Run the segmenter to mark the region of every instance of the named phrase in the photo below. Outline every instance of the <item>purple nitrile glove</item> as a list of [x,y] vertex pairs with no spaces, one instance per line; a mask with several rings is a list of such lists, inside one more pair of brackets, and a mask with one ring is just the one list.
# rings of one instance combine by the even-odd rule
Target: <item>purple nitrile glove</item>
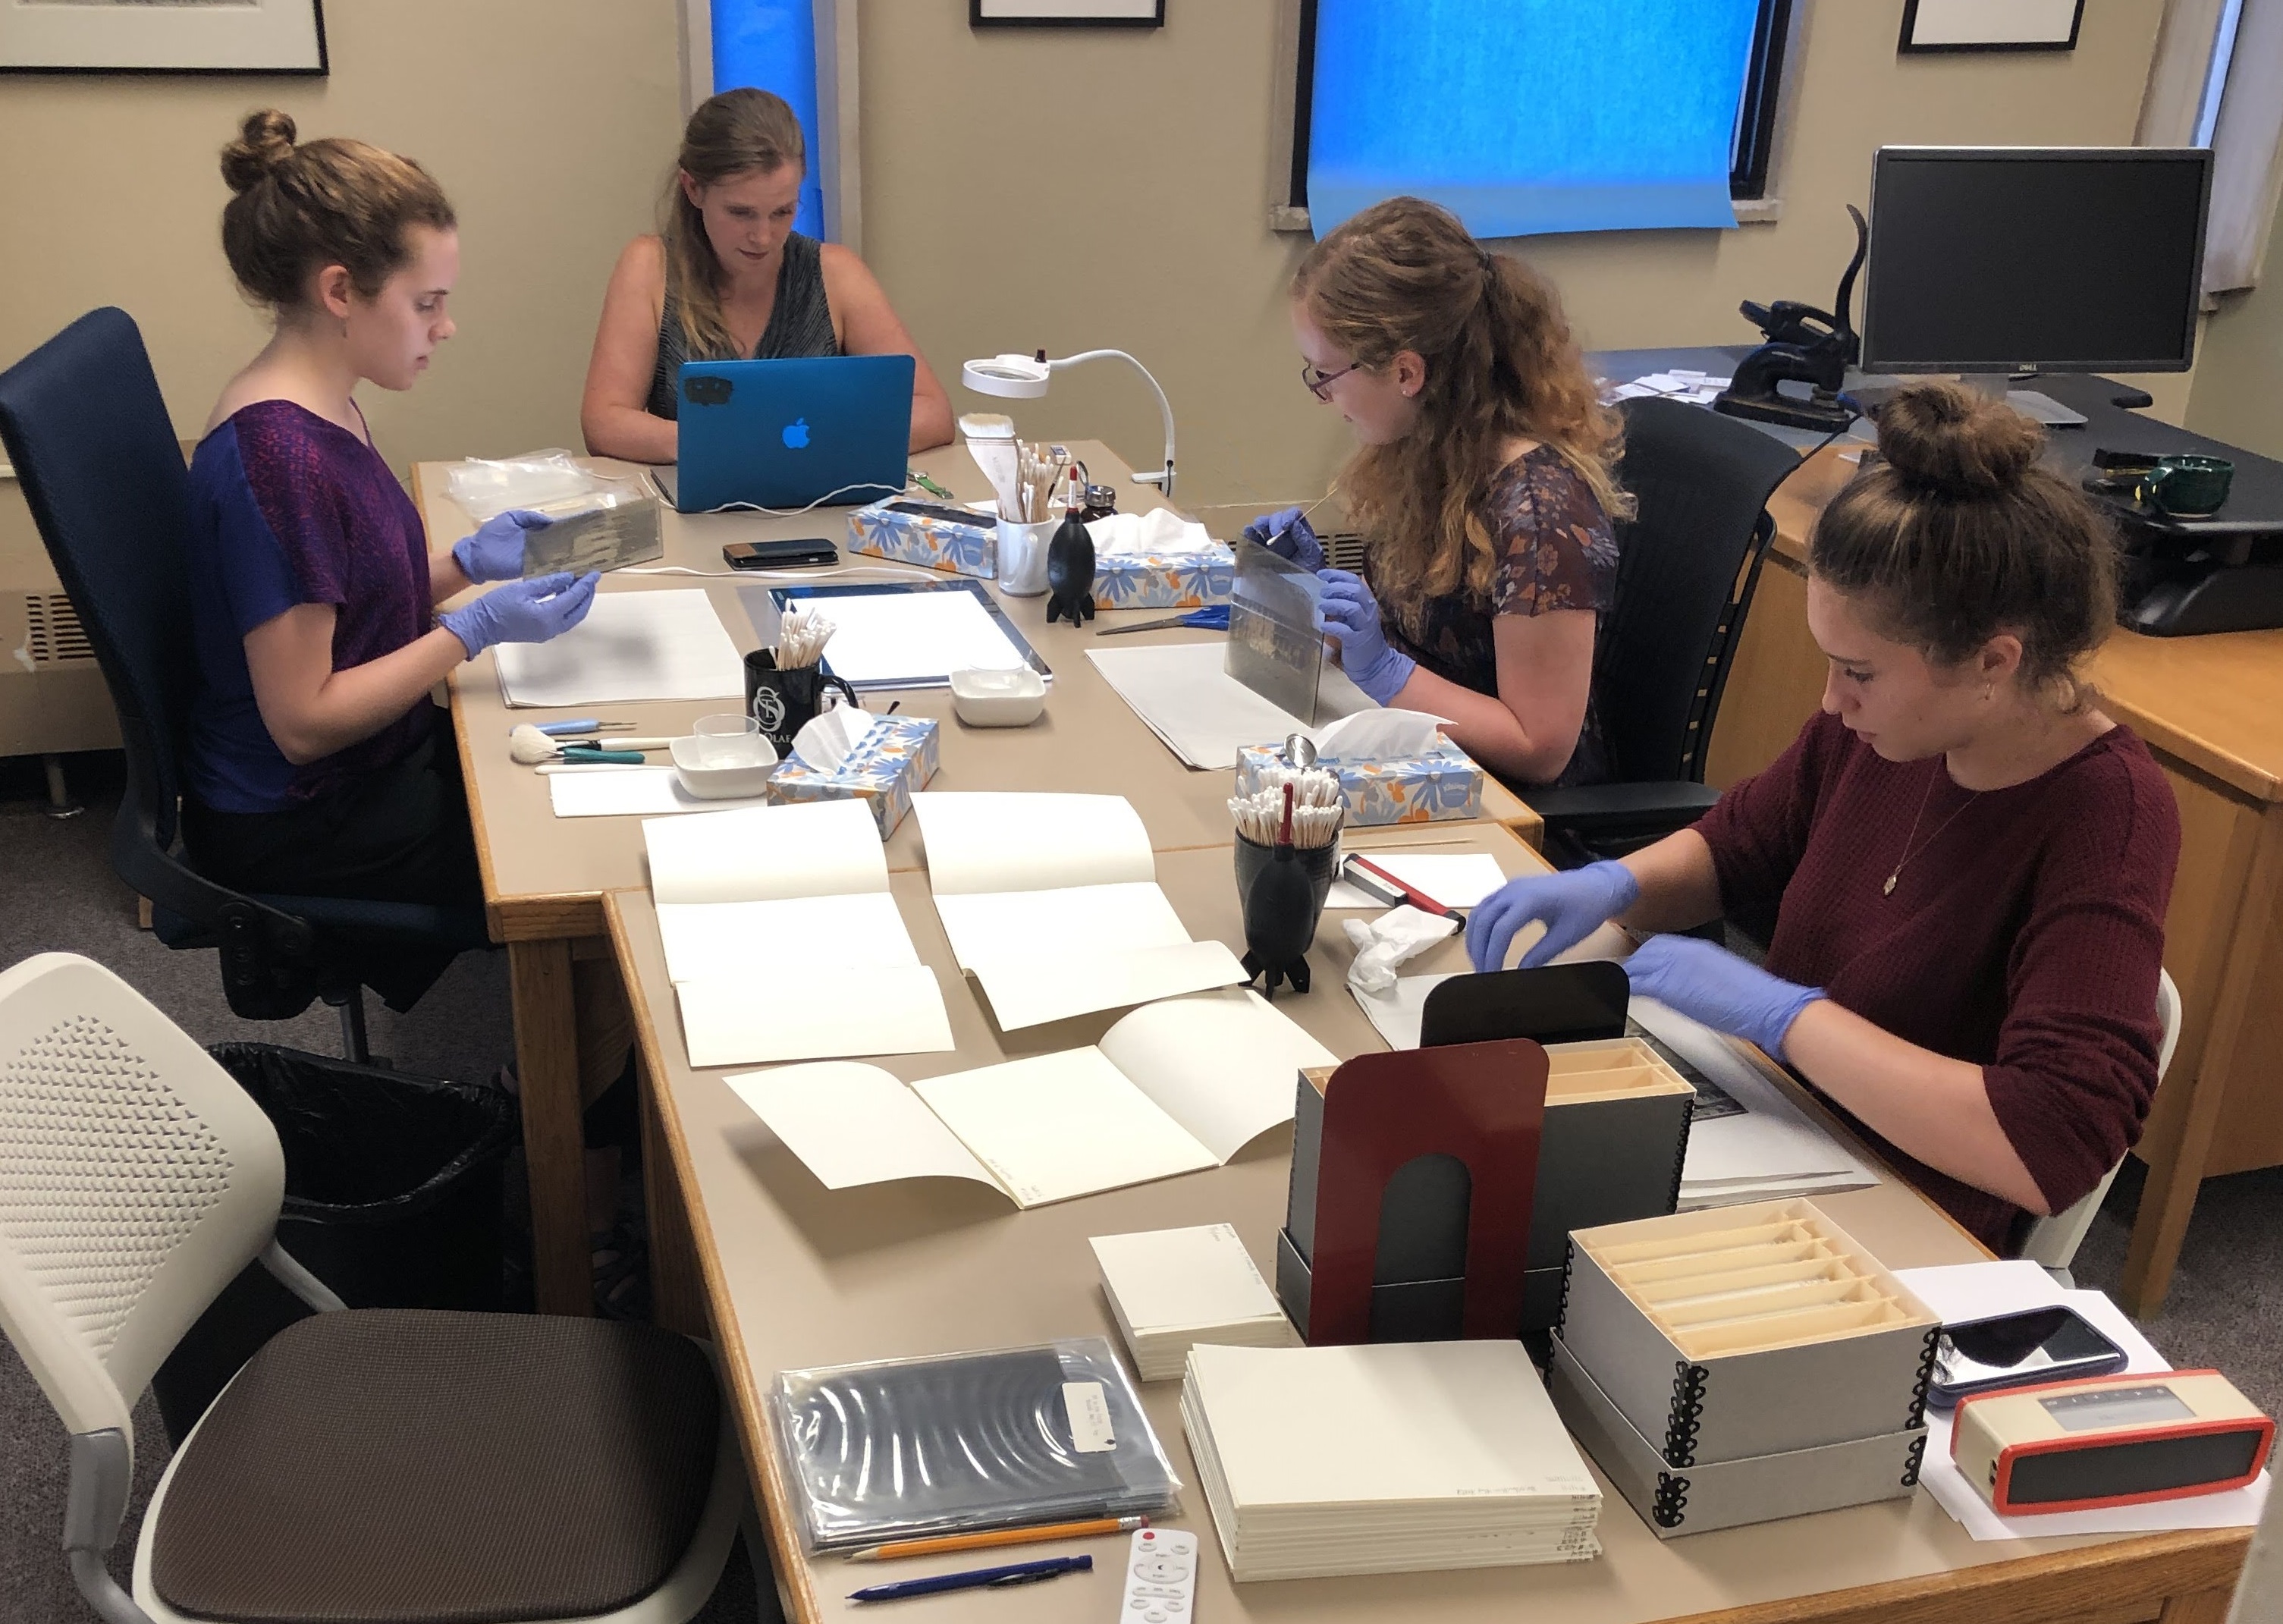
[[592,572],[575,577],[565,572],[508,582],[463,606],[439,615],[438,623],[461,638],[471,660],[496,643],[543,643],[580,624],[590,608],[600,576]]
[[1828,995],[1823,990],[1788,982],[1706,940],[1676,935],[1656,935],[1644,943],[1625,964],[1632,994],[1650,997],[1716,1030],[1748,1040],[1778,1060],[1785,1060],[1784,1042],[1794,1022],[1810,1004]]
[[471,582],[481,583],[515,580],[523,575],[526,531],[547,527],[553,520],[532,510],[517,509],[505,511],[484,522],[475,533],[454,543],[451,555]]
[[1503,969],[1512,939],[1532,920],[1545,924],[1545,934],[1523,953],[1519,967],[1534,969],[1585,939],[1605,922],[1624,913],[1639,898],[1639,883],[1624,863],[1604,860],[1579,869],[1527,877],[1508,882],[1470,910],[1464,938],[1470,961],[1477,972]]
[[1341,665],[1355,685],[1383,707],[1391,702],[1416,668],[1416,661],[1389,646],[1380,609],[1367,584],[1348,571],[1323,567],[1315,573],[1325,586],[1317,612],[1318,628],[1338,642]]
[[1307,521],[1301,508],[1293,506],[1257,518],[1243,528],[1241,534],[1289,561],[1312,572],[1321,569],[1326,561],[1323,547]]

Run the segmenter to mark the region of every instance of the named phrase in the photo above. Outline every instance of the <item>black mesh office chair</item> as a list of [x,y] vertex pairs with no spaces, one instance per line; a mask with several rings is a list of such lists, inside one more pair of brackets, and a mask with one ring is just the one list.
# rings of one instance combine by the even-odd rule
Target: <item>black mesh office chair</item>
[[1622,402],[1626,446],[1619,480],[1638,503],[1636,517],[1617,527],[1622,553],[1614,603],[1597,644],[1593,684],[1597,711],[1615,765],[1614,781],[1600,785],[1518,791],[1546,822],[1546,855],[1564,867],[1633,850],[1692,823],[1718,798],[1703,781],[1706,753],[1730,665],[1776,527],[1765,508],[1776,486],[1800,465],[1800,455],[1787,444],[1734,418],[1676,402],[1648,397]]
[[178,855],[179,740],[196,679],[185,572],[192,521],[189,476],[138,330],[123,310],[104,308],[82,317],[0,375],[0,433],[49,555],[90,640],[119,715],[128,782],[111,840],[111,860],[121,878],[153,903],[154,933],[170,948],[218,948],[228,1003],[245,1019],[291,1019],[318,997],[340,1010],[348,1058],[367,1059],[361,988],[351,964],[358,949],[387,942],[465,949],[487,945],[482,913],[405,903],[240,894],[203,878]]

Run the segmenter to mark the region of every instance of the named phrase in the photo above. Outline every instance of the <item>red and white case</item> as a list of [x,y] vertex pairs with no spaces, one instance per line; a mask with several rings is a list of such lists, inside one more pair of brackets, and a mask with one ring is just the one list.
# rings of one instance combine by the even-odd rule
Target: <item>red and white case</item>
[[[2001,1515],[2040,1515],[2141,1503],[2227,1491],[2251,1483],[2266,1464],[2276,1425],[2214,1370],[2116,1374],[2001,1390],[1962,1398],[1954,1414],[1951,1454],[1960,1470]],[[2177,1464],[2143,1462],[2137,1487],[2061,1498],[2042,1495],[2026,1501],[2018,1495],[2016,1475],[2025,1462],[2047,1463],[2059,1455],[2085,1456],[2087,1477],[2099,1479],[2115,1461],[2090,1459],[2181,1440],[2244,1433],[2248,1449],[2229,1459],[2225,1475],[2212,1475],[2190,1456]],[[2131,1388],[2162,1388],[2190,1413],[2158,1422],[2123,1418],[2115,1425],[2090,1425],[2070,1429],[2057,1420],[2048,1401]]]

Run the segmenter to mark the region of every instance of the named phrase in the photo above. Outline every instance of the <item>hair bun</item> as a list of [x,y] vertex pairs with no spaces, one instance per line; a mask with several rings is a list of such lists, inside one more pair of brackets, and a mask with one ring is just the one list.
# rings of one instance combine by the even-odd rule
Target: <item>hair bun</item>
[[240,137],[222,149],[221,173],[235,195],[244,193],[280,168],[293,153],[298,129],[291,116],[272,107],[249,113],[243,121]]
[[1993,496],[2018,487],[2045,445],[2043,431],[2034,421],[2003,402],[1955,382],[1932,382],[1906,387],[1888,400],[1877,414],[1879,449],[1887,463],[1909,484],[1936,495],[1960,499]]

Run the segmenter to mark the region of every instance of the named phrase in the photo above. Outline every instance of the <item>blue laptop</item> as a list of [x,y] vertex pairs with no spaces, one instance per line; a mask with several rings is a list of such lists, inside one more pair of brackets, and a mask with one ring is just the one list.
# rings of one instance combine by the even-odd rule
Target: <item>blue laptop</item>
[[908,355],[686,363],[678,379],[678,460],[673,500],[682,513],[743,507],[783,510],[869,503],[901,493],[907,481],[915,361]]

